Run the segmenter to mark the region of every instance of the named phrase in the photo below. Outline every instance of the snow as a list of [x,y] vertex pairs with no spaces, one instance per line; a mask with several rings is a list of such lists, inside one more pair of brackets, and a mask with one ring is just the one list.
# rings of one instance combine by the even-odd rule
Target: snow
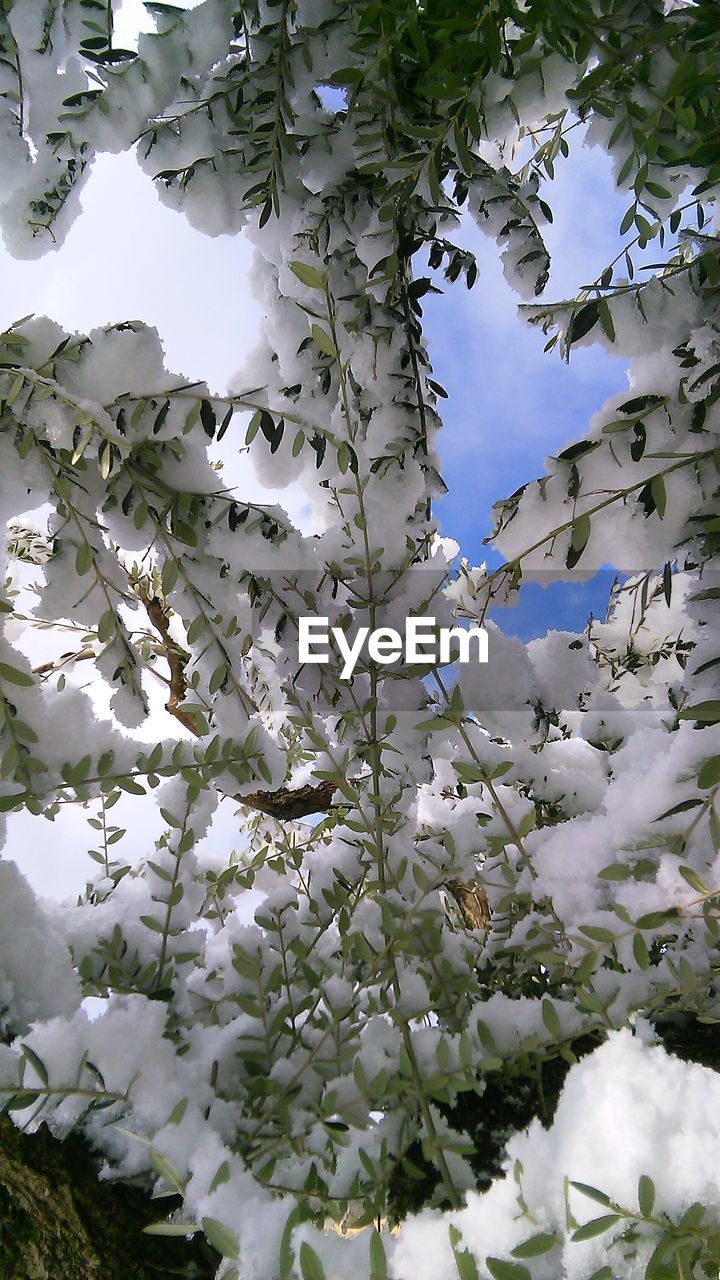
[[[404,1224],[392,1254],[391,1275],[396,1278],[412,1273],[419,1280],[453,1280],[456,1273],[447,1235],[449,1222],[462,1233],[462,1245],[472,1252],[480,1269],[486,1256],[508,1257],[514,1247],[537,1232],[556,1232],[563,1244],[535,1262],[533,1272],[544,1279],[561,1274],[569,1280],[582,1280],[609,1261],[618,1280],[629,1280],[641,1273],[652,1249],[650,1234],[641,1232],[637,1250],[607,1249],[623,1225],[584,1243],[569,1241],[565,1212],[565,1179],[594,1187],[630,1213],[637,1212],[638,1179],[651,1171],[656,1189],[656,1212],[677,1220],[694,1202],[712,1203],[718,1191],[717,1159],[720,1148],[720,1129],[717,1122],[720,1086],[716,1072],[676,1059],[625,1030],[611,1035],[607,1043],[570,1069],[551,1127],[545,1131],[537,1121],[508,1143],[506,1168],[519,1161],[526,1214],[518,1213],[517,1186],[510,1175],[482,1195],[469,1191],[464,1209],[448,1215],[426,1213]],[[578,1226],[610,1211],[572,1188],[568,1200]]]
[[[327,1279],[368,1275],[368,1232],[347,1238],[289,1214],[300,1201],[383,1216],[374,1195],[416,1139],[464,1207],[412,1216],[386,1244],[394,1278],[456,1275],[448,1228],[455,1225],[481,1271],[540,1229],[558,1241],[537,1263],[537,1280],[584,1277],[612,1255],[614,1274],[635,1276],[656,1244],[657,1222],[640,1228],[635,1258],[602,1238],[571,1241],[564,1179],[588,1183],[633,1214],[641,1175],[656,1179],[658,1209],[675,1221],[695,1198],[713,1212],[717,1197],[717,1074],[667,1055],[644,1017],[671,1004],[689,1015],[717,1016],[713,899],[720,863],[714,805],[720,726],[693,720],[694,701],[717,699],[715,533],[718,336],[709,300],[688,271],[674,277],[671,307],[658,279],[642,288],[644,316],[628,288],[611,301],[618,342],[629,360],[628,389],[598,409],[582,443],[547,459],[546,475],[496,508],[506,569],[473,568],[439,532],[429,504],[437,491],[438,400],[403,278],[373,271],[398,245],[399,227],[368,167],[357,177],[368,99],[331,115],[313,93],[342,55],[335,9],[323,0],[294,7],[264,5],[245,42],[228,0],[209,0],[138,35],[138,57],[98,71],[102,96],[71,111],[60,144],[51,142],[65,96],[86,86],[73,4],[60,11],[19,0],[8,18],[27,62],[28,113],[3,125],[0,157],[12,169],[1,214],[9,245],[22,256],[60,245],[96,151],[125,151],[141,133],[137,156],[167,203],[212,237],[247,227],[263,321],[256,345],[225,398],[170,371],[157,330],[136,320],[75,335],[49,320],[28,320],[3,336],[2,517],[9,525],[8,625],[0,638],[1,806],[55,818],[66,807],[87,808],[98,859],[76,902],[43,908],[11,861],[0,863],[0,995],[3,1011],[2,1089],[37,1087],[50,1128],[64,1135],[94,1100],[81,1123],[114,1174],[162,1186],[157,1153],[176,1166],[187,1213],[234,1231],[249,1280],[275,1276],[283,1232],[304,1274],[302,1246],[318,1251]],[[537,297],[548,274],[538,173],[512,174],[527,127],[562,109],[583,71],[555,53],[538,62],[521,50],[514,80],[493,72],[476,92],[485,130],[500,141],[468,159],[454,137],[474,217],[496,240],[507,277],[522,298]],[[513,1134],[504,1157],[509,1175],[482,1194],[441,1101],[543,1057],[561,1056],[581,1034],[605,1040],[569,1071],[553,1123]],[[351,684],[336,660],[317,670],[298,661],[299,620],[309,612],[341,628],[402,626],[408,615],[481,622],[489,628],[489,662],[432,677],[364,662]],[[584,634],[553,631],[527,645],[504,634],[494,615],[527,572],[567,577],[609,563],[631,575]],[[242,451],[262,484],[302,487],[310,514],[300,528],[282,508],[228,492],[214,462]],[[252,811],[252,795],[314,782],[335,787],[334,807],[299,824]],[[83,635],[60,671],[36,661],[41,636],[75,623]],[[543,304],[524,313],[569,348],[568,310]],[[121,792],[144,806],[127,853],[113,824]],[[245,445],[235,418],[224,450],[213,437],[232,408],[259,413]],[[457,883],[490,909],[488,928],[467,919],[455,899]],[[239,851],[219,851],[215,813],[234,811]],[[433,202],[431,236],[454,235],[454,215]],[[48,206],[46,232],[29,226],[28,207],[40,195]],[[570,1190],[576,1222],[592,1217],[593,1200]],[[672,71],[670,54],[651,73],[660,89]],[[10,818],[11,854],[29,829]],[[279,211],[265,204],[273,181],[283,186]],[[432,195],[424,172],[408,204]],[[14,568],[17,556],[39,576],[36,587]]]
[[24,1033],[33,1022],[54,1017],[71,1016],[80,1004],[80,986],[71,962],[70,953],[62,941],[49,927],[48,918],[18,869],[12,862],[1,862],[0,870],[0,1019],[4,1033]]

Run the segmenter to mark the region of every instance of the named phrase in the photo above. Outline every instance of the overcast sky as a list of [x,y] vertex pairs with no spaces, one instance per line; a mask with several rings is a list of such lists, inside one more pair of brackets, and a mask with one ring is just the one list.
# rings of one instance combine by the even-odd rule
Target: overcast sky
[[[0,247],[0,327],[28,313],[47,314],[67,328],[84,332],[98,325],[139,318],[158,327],[170,369],[223,391],[254,345],[261,313],[247,283],[251,251],[242,236],[210,238],[192,229],[182,216],[162,205],[131,154],[99,157],[81,197],[83,210],[60,249],[37,261],[14,261]],[[623,363],[596,351],[578,351],[569,365],[542,351],[545,339],[517,319],[517,301],[505,284],[494,244],[470,224],[463,229],[467,244],[478,253],[481,278],[469,294],[462,283],[448,287],[444,297],[425,297],[426,332],[437,376],[451,396],[442,406],[446,425],[441,446],[444,476],[451,490],[439,507],[444,532],[454,537],[473,564],[488,556],[481,542],[490,527],[490,504],[541,472],[544,458],[583,433],[589,417],[609,394],[626,386]],[[613,193],[606,157],[576,144],[571,164],[560,165],[551,198],[556,220],[548,236],[557,253],[547,297],[563,296],[597,273],[614,256],[623,204]],[[37,891],[59,897],[80,891],[88,874],[86,816],[77,812],[49,828],[45,821],[24,815],[13,819],[11,850]],[[589,608],[602,609],[608,582],[600,588],[561,587],[528,592],[529,605],[502,614],[502,626],[527,638],[551,627],[583,628]],[[264,494],[246,467],[230,463],[229,483],[241,483],[242,497],[281,502],[295,519],[303,518],[304,501],[296,489]],[[124,851],[130,861],[144,853],[155,836],[152,803],[147,805],[149,825],[138,822],[137,800],[117,817],[133,822]],[[229,805],[227,816],[216,826],[214,838],[227,852],[236,835]]]

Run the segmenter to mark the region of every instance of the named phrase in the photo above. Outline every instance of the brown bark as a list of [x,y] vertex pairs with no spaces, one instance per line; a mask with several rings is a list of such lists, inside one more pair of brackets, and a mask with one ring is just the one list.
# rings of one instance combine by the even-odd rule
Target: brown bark
[[[274,791],[262,791],[234,797],[241,803],[282,821],[294,820],[331,809],[335,787],[333,783],[325,781],[315,785],[310,784],[297,789],[279,788]],[[143,589],[139,594],[150,621],[158,634],[170,671],[170,696],[165,705],[166,710],[197,736],[197,730],[192,717],[184,711],[182,705],[187,690],[185,667],[189,655],[177,645],[170,635],[168,611],[159,599]],[[490,922],[490,914],[486,895],[481,887],[450,879],[446,886],[458,906],[466,929],[487,929]]]
[[293,820],[315,813],[327,811],[331,806],[332,797],[335,790],[335,784],[331,782],[324,782],[317,785],[308,785],[296,789],[280,788],[272,792],[263,791],[234,797],[241,803],[281,820]]
[[138,593],[147,613],[149,619],[160,638],[162,651],[168,664],[170,676],[169,681],[170,695],[164,708],[186,728],[197,736],[197,730],[193,717],[183,710],[182,705],[187,689],[185,668],[190,655],[173,640],[169,630],[170,617],[169,612],[158,598],[151,595],[142,587]]
[[460,911],[466,928],[471,929],[488,929],[491,918],[489,906],[485,891],[479,886],[453,879],[448,881],[446,887],[454,899]]
[[30,1136],[19,1131],[7,1117],[0,1117],[0,1280],[175,1280],[179,1277],[212,1280],[221,1260],[200,1235],[191,1239],[143,1235],[143,1226],[166,1217],[174,1203],[165,1199],[154,1205],[147,1194],[133,1186],[98,1180],[98,1162],[80,1135],[72,1134],[62,1142],[54,1139],[44,1127]]
[[[168,664],[170,696],[165,704],[165,709],[196,737],[198,730],[193,717],[185,711],[182,705],[187,691],[185,668],[190,655],[173,641],[169,628],[170,615],[161,601],[143,589],[138,593],[148,616],[160,639],[162,651]],[[247,806],[258,810],[280,820],[293,820],[326,810],[330,807],[334,786],[326,781],[315,786],[309,785],[297,789],[279,788],[272,792],[260,791],[235,798]]]

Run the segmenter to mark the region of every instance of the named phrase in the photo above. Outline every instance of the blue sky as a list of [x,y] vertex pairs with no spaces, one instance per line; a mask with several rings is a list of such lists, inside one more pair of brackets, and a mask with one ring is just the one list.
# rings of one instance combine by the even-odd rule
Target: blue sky
[[[440,443],[444,478],[450,490],[437,506],[443,533],[456,539],[471,563],[501,564],[501,557],[481,541],[492,529],[491,504],[543,472],[543,459],[583,435],[591,415],[600,408],[607,397],[627,387],[624,362],[598,348],[575,350],[568,365],[556,352],[544,353],[545,336],[519,319],[517,299],[505,281],[495,242],[466,222],[462,239],[477,255],[480,277],[471,292],[461,282],[447,287],[443,297],[430,294],[424,298],[426,332],[436,373],[450,397],[440,405],[446,425]],[[555,181],[544,194],[555,212],[554,223],[545,230],[554,265],[542,300],[572,296],[579,286],[595,278],[618,251],[618,229],[626,204],[614,191],[609,162],[603,152],[584,147],[576,133],[570,160],[558,164]],[[502,628],[526,640],[554,629],[583,629],[590,611],[603,615],[613,575],[605,570],[588,583],[525,585],[520,604],[496,617]]]
[[[82,195],[83,210],[60,250],[37,261],[17,262],[0,250],[3,289],[0,298],[0,325],[29,312],[48,314],[69,328],[81,330],[129,318],[140,318],[159,327],[170,368],[222,390],[254,344],[261,313],[246,284],[252,253],[242,237],[208,237],[193,230],[182,216],[163,206],[131,155],[100,156]],[[467,218],[459,236],[478,255],[479,279],[471,292],[460,282],[424,299],[426,334],[435,371],[450,395],[441,405],[445,423],[440,446],[448,495],[437,505],[443,532],[455,538],[472,564],[501,559],[481,542],[491,528],[491,504],[542,472],[544,458],[583,434],[589,418],[608,396],[626,386],[623,362],[595,348],[575,351],[568,366],[554,353],[544,354],[544,336],[518,319],[518,301],[504,279],[496,245]],[[601,151],[584,147],[576,130],[570,160],[560,163],[548,196],[556,217],[546,232],[554,263],[545,298],[565,297],[597,274],[616,252],[624,201],[614,193],[608,160]],[[605,572],[587,584],[527,585],[521,604],[498,618],[503,628],[528,639],[552,627],[582,630],[590,610],[603,614],[611,578]],[[227,483],[238,483],[246,498],[281,502],[296,519],[302,514],[302,499],[289,490],[264,493],[244,465],[226,469]]]
[[[255,342],[261,312],[246,283],[252,253],[242,237],[211,238],[193,230],[182,216],[163,206],[131,155],[100,156],[82,195],[83,210],[60,250],[37,261],[15,261],[0,249],[0,267],[4,286],[0,300],[0,325],[29,312],[49,315],[69,328],[82,330],[128,318],[140,318],[159,327],[170,368],[193,378],[204,378],[221,392]],[[545,337],[518,319],[518,301],[503,277],[496,244],[467,219],[460,239],[478,255],[479,279],[471,292],[460,282],[424,299],[426,335],[436,375],[450,395],[441,405],[445,426],[439,445],[449,494],[437,505],[443,532],[455,538],[471,563],[499,563],[500,557],[481,542],[491,528],[491,504],[542,472],[544,458],[583,434],[589,418],[608,396],[626,386],[624,363],[596,348],[575,351],[569,365],[543,350]],[[608,161],[600,150],[584,148],[576,131],[571,159],[559,165],[549,195],[556,219],[546,232],[554,263],[545,298],[564,297],[597,274],[616,252],[624,202],[614,192]],[[520,605],[497,618],[503,628],[526,639],[552,628],[583,629],[590,609],[603,614],[611,578],[602,573],[590,584],[527,585]],[[246,469],[229,466],[226,481],[239,484],[247,498],[279,502],[298,518],[303,500],[287,490],[265,495]]]
[[[159,327],[170,368],[222,391],[255,343],[261,310],[248,289],[249,248],[241,236],[210,238],[193,230],[182,216],[163,206],[131,155],[100,156],[82,194],[83,210],[61,249],[37,261],[15,262],[0,248],[0,328],[30,312],[49,315],[69,329],[81,330],[138,317]],[[478,255],[481,276],[471,293],[461,284],[449,286],[443,297],[425,296],[426,333],[437,377],[450,394],[442,406],[446,426],[440,441],[443,470],[450,492],[438,508],[444,532],[454,537],[472,564],[494,557],[481,541],[490,528],[491,503],[542,472],[544,458],[583,433],[589,418],[608,395],[626,386],[623,363],[593,349],[577,351],[568,367],[555,354],[543,355],[544,338],[517,319],[517,301],[502,276],[495,245],[470,224],[461,233]],[[547,236],[553,249],[560,245],[546,297],[564,296],[592,277],[615,255],[624,202],[614,196],[607,162],[601,152],[582,149],[576,142],[571,163],[559,169],[551,200],[557,217]],[[83,813],[68,811],[52,828],[27,814],[15,816],[8,855],[16,858],[38,893],[60,897],[80,891],[90,870]],[[600,575],[602,584],[526,587],[523,604],[497,616],[502,627],[526,639],[552,628],[583,629],[589,610],[604,611],[610,575]],[[293,489],[264,493],[243,465],[227,477],[249,499],[280,502],[297,519],[305,501]],[[136,810],[128,814],[127,859],[132,862],[152,844],[154,829],[151,820],[131,835]],[[229,810],[214,838],[221,849],[237,840],[237,825]],[[54,856],[46,857],[50,837]]]

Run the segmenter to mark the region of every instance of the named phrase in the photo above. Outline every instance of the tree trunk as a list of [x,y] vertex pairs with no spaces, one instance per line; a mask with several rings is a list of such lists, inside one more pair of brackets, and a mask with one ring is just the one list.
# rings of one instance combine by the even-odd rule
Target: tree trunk
[[98,1180],[98,1162],[80,1135],[72,1134],[64,1141],[55,1140],[44,1127],[32,1136],[21,1133],[7,1117],[0,1117],[0,1280],[167,1280],[177,1276],[211,1280],[221,1260],[199,1235],[193,1239],[147,1236],[141,1229],[149,1223],[166,1217],[174,1202],[164,1199],[155,1207],[147,1195],[135,1187]]

